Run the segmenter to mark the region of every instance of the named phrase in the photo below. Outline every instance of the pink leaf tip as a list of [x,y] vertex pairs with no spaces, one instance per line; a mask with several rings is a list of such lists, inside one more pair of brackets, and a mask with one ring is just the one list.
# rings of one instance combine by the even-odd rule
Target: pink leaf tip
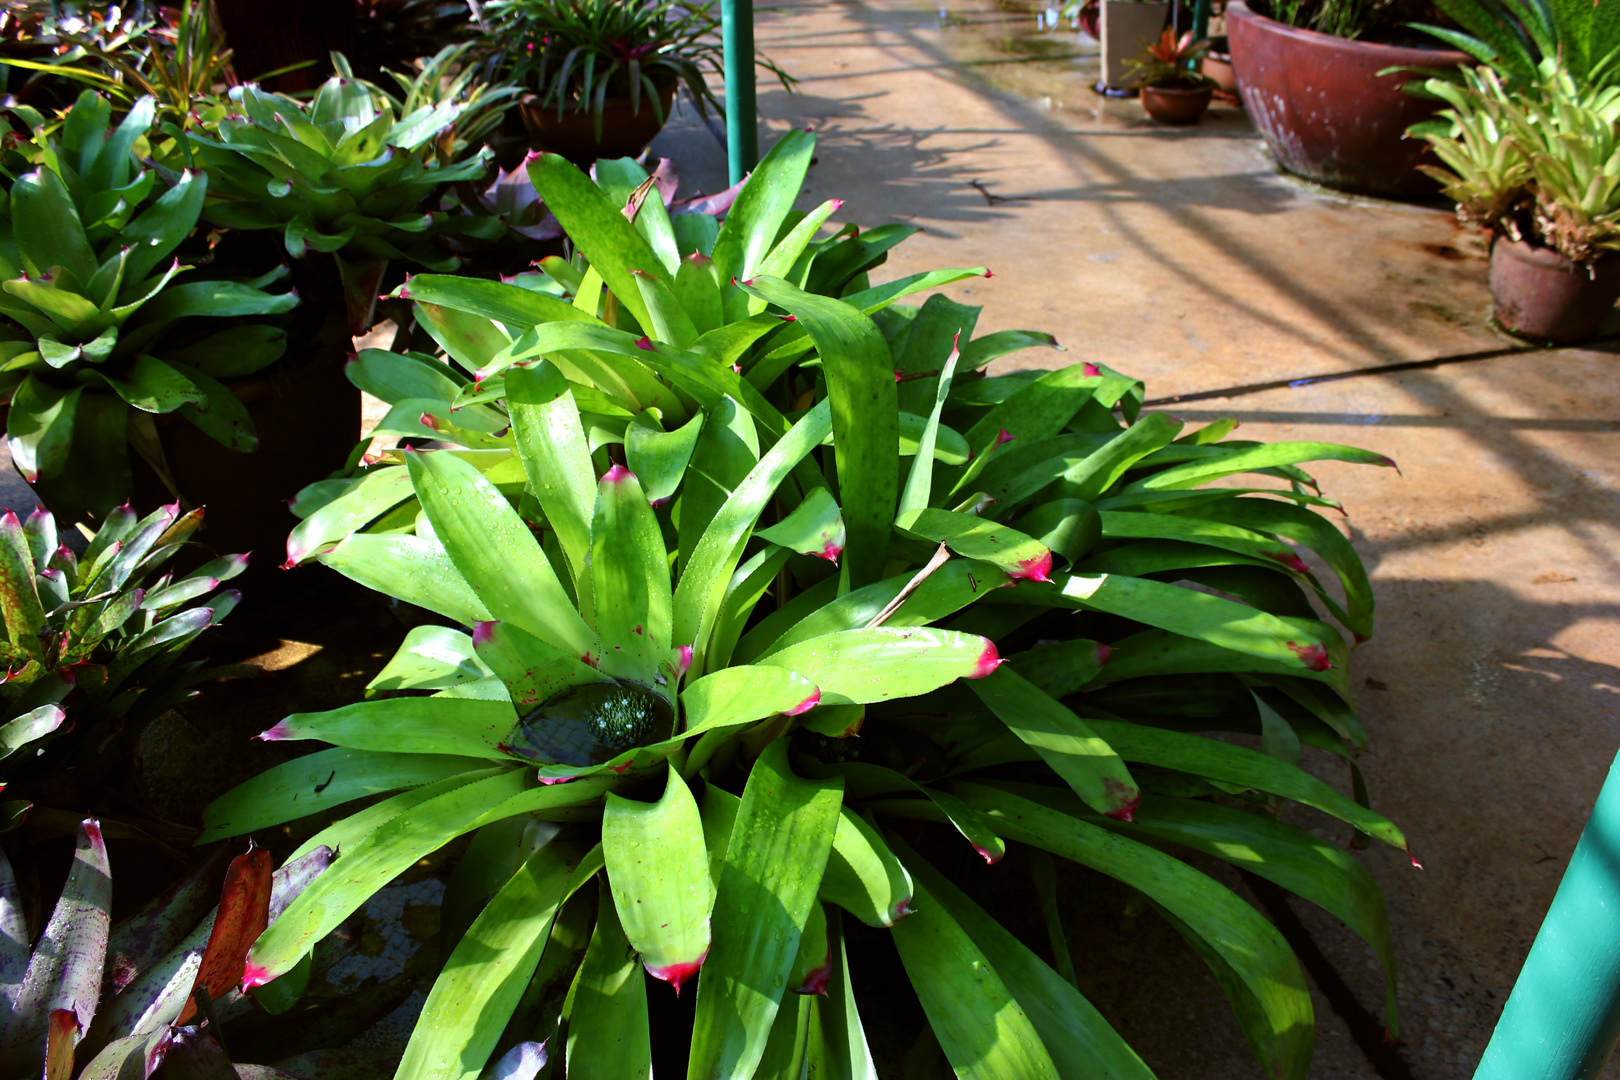
[[803,982],[794,992],[803,995],[810,995],[827,996],[832,971],[830,947],[827,957],[822,965],[808,972]]
[[1294,652],[1308,669],[1320,672],[1329,670],[1332,666],[1330,659],[1326,650],[1322,645],[1313,643],[1302,645],[1292,642],[1288,642],[1287,647]]
[[1086,362],[1083,367],[1083,373],[1085,377],[1099,377],[1103,374],[1100,369],[1094,363]]
[[1140,791],[1114,778],[1104,778],[1102,782],[1105,796],[1115,804],[1113,808],[1105,812],[1105,816],[1124,823],[1131,823],[1142,802]]
[[1016,569],[1009,572],[1009,577],[1020,580],[1028,580],[1040,583],[1049,582],[1053,559],[1051,551],[1048,549],[1041,554],[1019,562]]
[[288,740],[292,738],[292,734],[286,726],[286,721],[282,721],[255,737],[257,740],[267,742]]
[[1112,646],[1102,643],[1098,643],[1096,650],[1096,657],[1099,667],[1106,666],[1111,656],[1112,650]]
[[697,974],[707,957],[709,950],[705,950],[695,961],[655,967],[651,965],[647,966],[647,972],[655,978],[668,983],[678,996],[681,988],[690,978]]
[[911,906],[912,897],[907,896],[894,904],[889,914],[891,926],[914,912]]
[[272,982],[272,977],[267,968],[254,964],[250,961],[245,965],[242,979],[241,988],[244,993],[254,988]]
[[827,561],[835,563],[844,549],[843,545],[829,541],[820,552],[816,553],[817,556]]
[[1000,657],[995,644],[989,640],[985,638],[985,646],[977,660],[974,670],[966,677],[972,679],[982,678],[989,675],[1004,662],[1004,658]]
[[783,715],[790,716],[798,716],[817,706],[821,699],[821,690],[817,687],[809,696],[793,707],[784,711]]
[[638,348],[647,351],[654,351],[654,346],[649,337],[644,336],[635,343]]
[[636,479],[634,474],[624,465],[615,464],[602,476],[602,483],[617,484]]
[[500,622],[491,620],[492,621],[481,621],[476,624],[473,631],[472,640],[475,647],[486,644],[490,641],[494,634]]
[[994,865],[1000,861],[1004,853],[998,853],[977,844],[972,844],[975,851],[983,858],[987,865]]
[[1014,440],[1018,437],[1005,429],[1000,429],[996,439],[995,446],[1000,446]]
[[679,647],[676,665],[676,672],[677,678],[684,676],[690,668],[693,661],[693,647],[689,645],[683,645]]
[[993,278],[995,276],[992,271],[988,268],[986,268],[983,276],[987,279]]
[[1409,841],[1404,848],[1413,866],[1422,871],[1424,868],[1420,861],[1417,860],[1411,849]]

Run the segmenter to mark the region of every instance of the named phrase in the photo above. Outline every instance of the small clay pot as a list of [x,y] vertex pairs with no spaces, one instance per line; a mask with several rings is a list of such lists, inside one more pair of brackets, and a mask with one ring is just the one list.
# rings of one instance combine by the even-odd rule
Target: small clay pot
[[659,89],[657,110],[650,96],[643,94],[635,109],[629,96],[605,99],[602,115],[601,139],[597,139],[594,111],[567,109],[560,114],[555,108],[543,106],[537,96],[527,95],[519,101],[519,113],[537,148],[557,153],[584,169],[598,160],[639,156],[659,133],[670,115],[676,86],[671,82]]
[[1145,110],[1152,119],[1161,123],[1173,125],[1190,125],[1198,123],[1209,106],[1215,88],[1213,84],[1207,84],[1198,87],[1186,88],[1143,86],[1141,90],[1141,99]]
[[1524,337],[1557,344],[1572,344],[1594,336],[1620,296],[1620,255],[1606,254],[1590,265],[1574,262],[1554,250],[1498,236],[1492,246],[1490,281],[1497,321],[1506,329]]

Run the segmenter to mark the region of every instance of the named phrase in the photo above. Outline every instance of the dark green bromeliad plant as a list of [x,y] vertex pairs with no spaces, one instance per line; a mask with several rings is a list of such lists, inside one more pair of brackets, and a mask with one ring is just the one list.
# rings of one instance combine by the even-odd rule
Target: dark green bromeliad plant
[[[1109,875],[1140,891],[1210,962],[1267,1071],[1302,1078],[1314,1041],[1310,1001],[1297,963],[1276,930],[1237,896],[1175,855],[1185,848],[1229,861],[1327,908],[1368,940],[1395,986],[1387,918],[1376,885],[1352,855],[1276,817],[1286,802],[1314,808],[1399,848],[1405,839],[1387,820],[1296,767],[1302,743],[1343,753],[1365,737],[1348,703],[1346,643],[1314,613],[1311,594],[1357,639],[1372,633],[1372,597],[1359,559],[1314,507],[1325,506],[1302,461],[1391,462],[1347,446],[1232,441],[1230,421],[1196,429],[1141,409],[1142,385],[1092,364],[988,378],[979,370],[995,356],[1052,339],[1022,331],[972,336],[978,311],[936,296],[914,309],[894,300],[983,270],[938,271],[872,287],[863,275],[903,233],[816,235],[835,206],[791,212],[812,142],[793,134],[764,161],[723,224],[673,224],[635,181],[625,164],[598,170],[601,188],[551,155],[530,162],[531,177],[579,253],[513,284],[418,275],[403,290],[446,357],[361,353],[350,378],[394,405],[382,431],[436,441],[441,448],[386,451],[355,475],[305,491],[288,563],[316,561],[437,617],[415,629],[360,704],[288,718],[263,736],[333,744],[246,783],[208,809],[206,838],[238,835],[383,794],[308,840],[344,853],[253,947],[248,982],[283,979],[323,936],[409,865],[458,836],[474,834],[443,901],[446,960],[396,1075],[470,1078],[507,1050],[547,1038],[552,1061],[643,1075],[655,1055],[639,959],[653,978],[696,986],[689,1077],[875,1076],[843,942],[848,919],[889,929],[925,1013],[957,1075],[1013,1078],[1152,1075],[1068,979],[1067,945],[1054,933],[1054,970],[917,852],[962,843],[995,863],[1013,841]],[[1315,552],[1339,578],[1343,603],[1324,589],[1288,541]],[[1256,751],[1201,732],[1259,735]],[[1271,485],[1205,487],[1244,474]]]

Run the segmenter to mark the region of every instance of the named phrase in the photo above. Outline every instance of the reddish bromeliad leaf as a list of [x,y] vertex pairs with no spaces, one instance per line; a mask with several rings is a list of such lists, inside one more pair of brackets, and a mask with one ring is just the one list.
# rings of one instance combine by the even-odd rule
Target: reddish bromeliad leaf
[[[233,860],[226,874],[217,916],[193,986],[206,988],[211,998],[220,998],[241,983],[249,949],[268,925],[272,886],[273,860],[270,853],[250,841],[249,851]],[[196,1013],[195,997],[188,1001],[176,1023],[183,1024]]]

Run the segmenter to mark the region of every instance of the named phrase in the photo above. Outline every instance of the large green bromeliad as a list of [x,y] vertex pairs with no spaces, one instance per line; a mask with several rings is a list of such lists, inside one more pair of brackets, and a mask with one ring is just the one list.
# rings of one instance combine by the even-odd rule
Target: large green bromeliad
[[[1010,841],[1069,860],[1134,887],[1206,956],[1269,1073],[1304,1077],[1314,1040],[1310,1003],[1297,962],[1275,929],[1237,896],[1175,855],[1183,848],[1221,858],[1326,907],[1366,938],[1388,973],[1393,1031],[1393,956],[1382,897],[1356,857],[1275,816],[1286,802],[1313,809],[1400,849],[1405,837],[1384,818],[1297,767],[1301,743],[1342,753],[1365,737],[1348,703],[1345,641],[1312,609],[1307,590],[1356,638],[1373,629],[1367,576],[1299,463],[1321,459],[1390,464],[1347,446],[1230,441],[1230,421],[1186,433],[1180,420],[1140,412],[1141,384],[1091,364],[983,378],[989,359],[1051,338],[1019,331],[972,337],[977,311],[935,296],[916,309],[890,306],[907,292],[978,271],[946,271],[870,286],[870,253],[813,238],[827,215],[789,216],[809,142],[780,142],[718,230],[667,231],[651,198],[640,214],[557,160],[537,159],[530,175],[580,252],[534,287],[418,276],[406,288],[445,356],[361,354],[350,377],[395,406],[383,429],[445,447],[386,451],[355,475],[305,491],[288,562],[317,561],[440,618],[414,630],[360,704],[286,719],[265,736],[333,744],[244,785],[209,808],[207,837],[240,835],[376,794],[394,793],[310,838],[344,853],[253,948],[249,980],[276,980],[395,874],[459,835],[475,833],[443,901],[446,958],[397,1075],[472,1078],[501,1052],[550,1038],[551,1070],[644,1076],[655,1055],[640,961],[653,978],[697,987],[689,1077],[875,1076],[843,944],[847,919],[888,929],[944,1054],[961,1077],[1147,1077],[1151,1072],[1077,990],[1058,922],[1050,967],[918,853],[960,843],[996,863]],[[1330,593],[1287,541],[1316,554],[1339,578]],[[1202,486],[1247,473],[1285,486]],[[1259,735],[1259,751],[1194,732]]]

